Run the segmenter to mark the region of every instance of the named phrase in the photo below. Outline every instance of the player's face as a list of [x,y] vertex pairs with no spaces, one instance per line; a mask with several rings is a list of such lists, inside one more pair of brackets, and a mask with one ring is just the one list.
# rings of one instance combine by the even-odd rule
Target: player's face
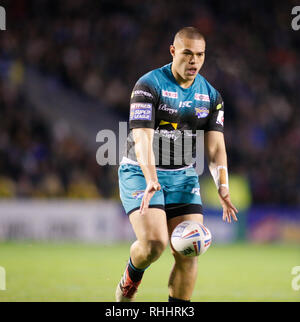
[[196,76],[201,68],[204,62],[205,54],[205,41],[202,39],[190,39],[184,38],[177,41],[172,45],[170,47],[170,51],[173,58],[173,69],[183,81],[193,81]]

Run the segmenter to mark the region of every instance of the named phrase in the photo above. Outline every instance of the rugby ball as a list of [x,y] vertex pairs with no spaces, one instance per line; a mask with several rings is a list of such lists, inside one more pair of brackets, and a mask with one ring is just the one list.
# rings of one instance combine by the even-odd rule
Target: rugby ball
[[176,226],[171,236],[171,243],[174,250],[185,256],[191,257],[200,255],[206,252],[209,247],[211,243],[212,238],[211,233],[207,227],[202,224],[198,222],[192,221],[184,221]]

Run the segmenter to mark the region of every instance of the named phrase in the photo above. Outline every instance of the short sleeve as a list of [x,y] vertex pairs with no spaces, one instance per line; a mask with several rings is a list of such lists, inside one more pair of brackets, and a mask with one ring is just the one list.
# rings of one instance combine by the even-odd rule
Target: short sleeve
[[155,89],[150,85],[143,82],[137,82],[132,92],[130,102],[130,106],[129,127],[130,129],[137,128],[153,128],[154,130],[155,124],[155,110],[157,103],[158,97]]
[[212,108],[211,106],[211,111],[209,114],[209,119],[207,124],[205,128],[205,131],[217,131],[224,132],[224,103],[222,98],[220,94],[218,92],[217,94],[217,98],[213,103]]

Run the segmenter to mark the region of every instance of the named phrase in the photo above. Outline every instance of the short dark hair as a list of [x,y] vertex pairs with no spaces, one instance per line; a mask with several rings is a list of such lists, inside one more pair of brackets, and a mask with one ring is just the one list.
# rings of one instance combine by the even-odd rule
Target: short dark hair
[[179,30],[176,34],[174,38],[174,42],[177,37],[181,38],[196,39],[203,39],[205,42],[205,39],[203,35],[198,28],[190,26],[189,27],[185,27]]

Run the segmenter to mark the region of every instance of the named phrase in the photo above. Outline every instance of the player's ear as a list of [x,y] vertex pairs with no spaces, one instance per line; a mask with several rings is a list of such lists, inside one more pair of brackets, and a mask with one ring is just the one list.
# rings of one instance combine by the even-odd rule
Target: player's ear
[[170,53],[172,56],[173,58],[175,55],[175,49],[174,45],[170,45]]

